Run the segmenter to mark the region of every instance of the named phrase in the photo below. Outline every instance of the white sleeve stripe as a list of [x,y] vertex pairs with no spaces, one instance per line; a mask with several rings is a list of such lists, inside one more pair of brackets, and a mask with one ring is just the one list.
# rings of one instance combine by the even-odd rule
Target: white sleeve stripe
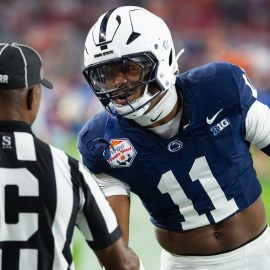
[[16,152],[18,160],[24,160],[35,161],[36,159],[36,155],[34,141],[33,135],[28,133],[22,132],[14,132],[14,136],[16,145]]
[[89,241],[94,241],[93,235],[88,224],[84,214],[83,213],[82,209],[78,214],[77,219],[77,224],[80,230],[83,234],[86,240]]
[[[54,236],[54,241],[58,243],[55,246],[55,253],[53,265],[52,270],[67,269],[69,266],[67,262],[62,254],[66,240],[66,235],[67,229],[70,219],[72,213],[73,203],[73,194],[72,190],[69,186],[71,185],[71,178],[70,171],[68,163],[68,158],[66,154],[58,149],[52,146],[50,146],[53,158],[53,162],[55,174],[56,184],[56,190],[57,194],[56,196],[57,200],[55,216],[57,221],[56,223],[54,219],[52,226],[52,232]],[[60,168],[64,165],[64,166],[68,168]],[[60,223],[59,220],[64,221]]]
[[123,195],[130,196],[130,189],[129,185],[116,178],[113,177],[105,173],[100,173],[102,174],[94,174],[95,179],[99,186],[102,190],[106,197],[112,196],[115,195]]
[[118,225],[116,219],[116,218],[109,204],[104,195],[93,178],[91,180],[91,176],[88,171],[84,168],[82,164],[80,162],[79,169],[83,175],[85,180],[89,186],[91,190],[92,195],[93,195],[98,206],[102,214],[108,230],[110,234],[111,233],[115,230]]
[[130,194],[128,191],[127,193],[127,190],[121,187],[111,187],[113,188],[107,187],[108,188],[104,189],[104,195],[107,197],[121,195],[128,196],[129,198]]
[[258,101],[255,101],[250,108],[247,114],[247,116],[245,120],[246,132],[245,139],[250,142],[250,143],[255,145],[260,149],[264,148],[270,144],[270,111],[269,107],[265,105]]

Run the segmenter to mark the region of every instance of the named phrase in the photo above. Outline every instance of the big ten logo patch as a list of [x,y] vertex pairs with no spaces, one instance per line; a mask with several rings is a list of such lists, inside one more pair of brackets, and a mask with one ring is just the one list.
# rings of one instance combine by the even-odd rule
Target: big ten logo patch
[[209,129],[212,131],[212,132],[214,136],[218,135],[220,132],[230,125],[230,124],[229,120],[225,118],[226,119],[224,119],[214,126]]
[[130,167],[137,153],[137,152],[129,140],[130,139],[114,139],[109,141],[111,145],[109,151],[110,149],[110,158],[107,160],[111,167],[115,167],[119,168],[124,167]]
[[12,144],[11,137],[7,136],[2,136],[2,149],[12,149]]

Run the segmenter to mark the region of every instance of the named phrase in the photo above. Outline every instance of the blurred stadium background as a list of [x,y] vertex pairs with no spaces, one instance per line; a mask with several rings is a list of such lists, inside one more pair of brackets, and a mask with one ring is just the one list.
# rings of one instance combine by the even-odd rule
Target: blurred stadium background
[[[247,0],[243,1],[227,0],[143,0],[137,1],[107,0],[0,0],[0,42],[20,42],[28,44],[39,51],[45,62],[44,69],[45,74],[54,84],[54,91],[43,91],[43,99],[39,115],[33,128],[36,134],[44,140],[65,150],[75,157],[79,158],[76,148],[77,133],[87,119],[102,108],[99,103],[90,91],[81,74],[81,70],[83,66],[83,49],[86,36],[90,28],[100,15],[110,9],[122,5],[137,5],[147,8],[163,18],[171,29],[177,53],[180,49],[185,48],[185,52],[179,62],[181,72],[193,67],[212,61],[227,61],[243,66],[258,91],[258,99],[270,106],[270,0]],[[137,197],[133,195],[132,199],[131,238],[130,244],[142,259],[147,269],[159,269],[159,255],[160,249],[154,238],[154,233],[147,216]],[[87,248],[80,234],[77,230],[74,237],[74,254],[76,269],[81,270],[89,269],[94,270],[101,269],[92,251]],[[270,166],[268,158],[257,150],[252,148],[258,175],[263,187],[263,198],[266,204],[268,216],[270,222]]]

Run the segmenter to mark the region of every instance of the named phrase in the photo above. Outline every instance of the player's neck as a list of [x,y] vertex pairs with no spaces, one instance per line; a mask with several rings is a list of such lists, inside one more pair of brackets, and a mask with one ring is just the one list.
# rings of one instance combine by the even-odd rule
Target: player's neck
[[169,89],[160,96],[150,102],[149,110],[141,116],[137,118],[133,119],[136,123],[142,126],[142,127],[151,128],[159,126],[169,122],[173,119],[174,119],[177,114],[180,110],[181,108],[182,100],[181,96],[178,96],[177,89],[176,91],[175,85],[172,85],[170,89]]
[[169,122],[176,117],[182,107],[183,101],[183,99],[181,93],[177,91],[178,97],[177,101],[175,105],[172,109],[171,111],[167,116],[152,124],[147,126],[144,127],[146,128],[152,128],[160,126],[165,124]]

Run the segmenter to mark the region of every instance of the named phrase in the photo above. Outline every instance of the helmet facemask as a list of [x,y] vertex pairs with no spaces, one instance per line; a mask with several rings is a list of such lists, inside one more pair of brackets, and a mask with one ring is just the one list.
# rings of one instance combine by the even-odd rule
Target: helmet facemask
[[[157,91],[154,93],[150,93],[148,85],[155,81],[156,66],[157,63],[152,54],[147,52],[136,55],[130,55],[108,61],[101,64],[87,66],[83,71],[83,74],[95,93],[97,97],[108,111],[112,113],[112,108],[113,106],[120,116],[125,116],[139,110],[152,100],[155,97],[161,92]],[[136,98],[130,98],[137,90],[142,89],[142,94]],[[139,114],[143,114],[145,110],[144,110]],[[138,117],[137,113],[135,117]]]

